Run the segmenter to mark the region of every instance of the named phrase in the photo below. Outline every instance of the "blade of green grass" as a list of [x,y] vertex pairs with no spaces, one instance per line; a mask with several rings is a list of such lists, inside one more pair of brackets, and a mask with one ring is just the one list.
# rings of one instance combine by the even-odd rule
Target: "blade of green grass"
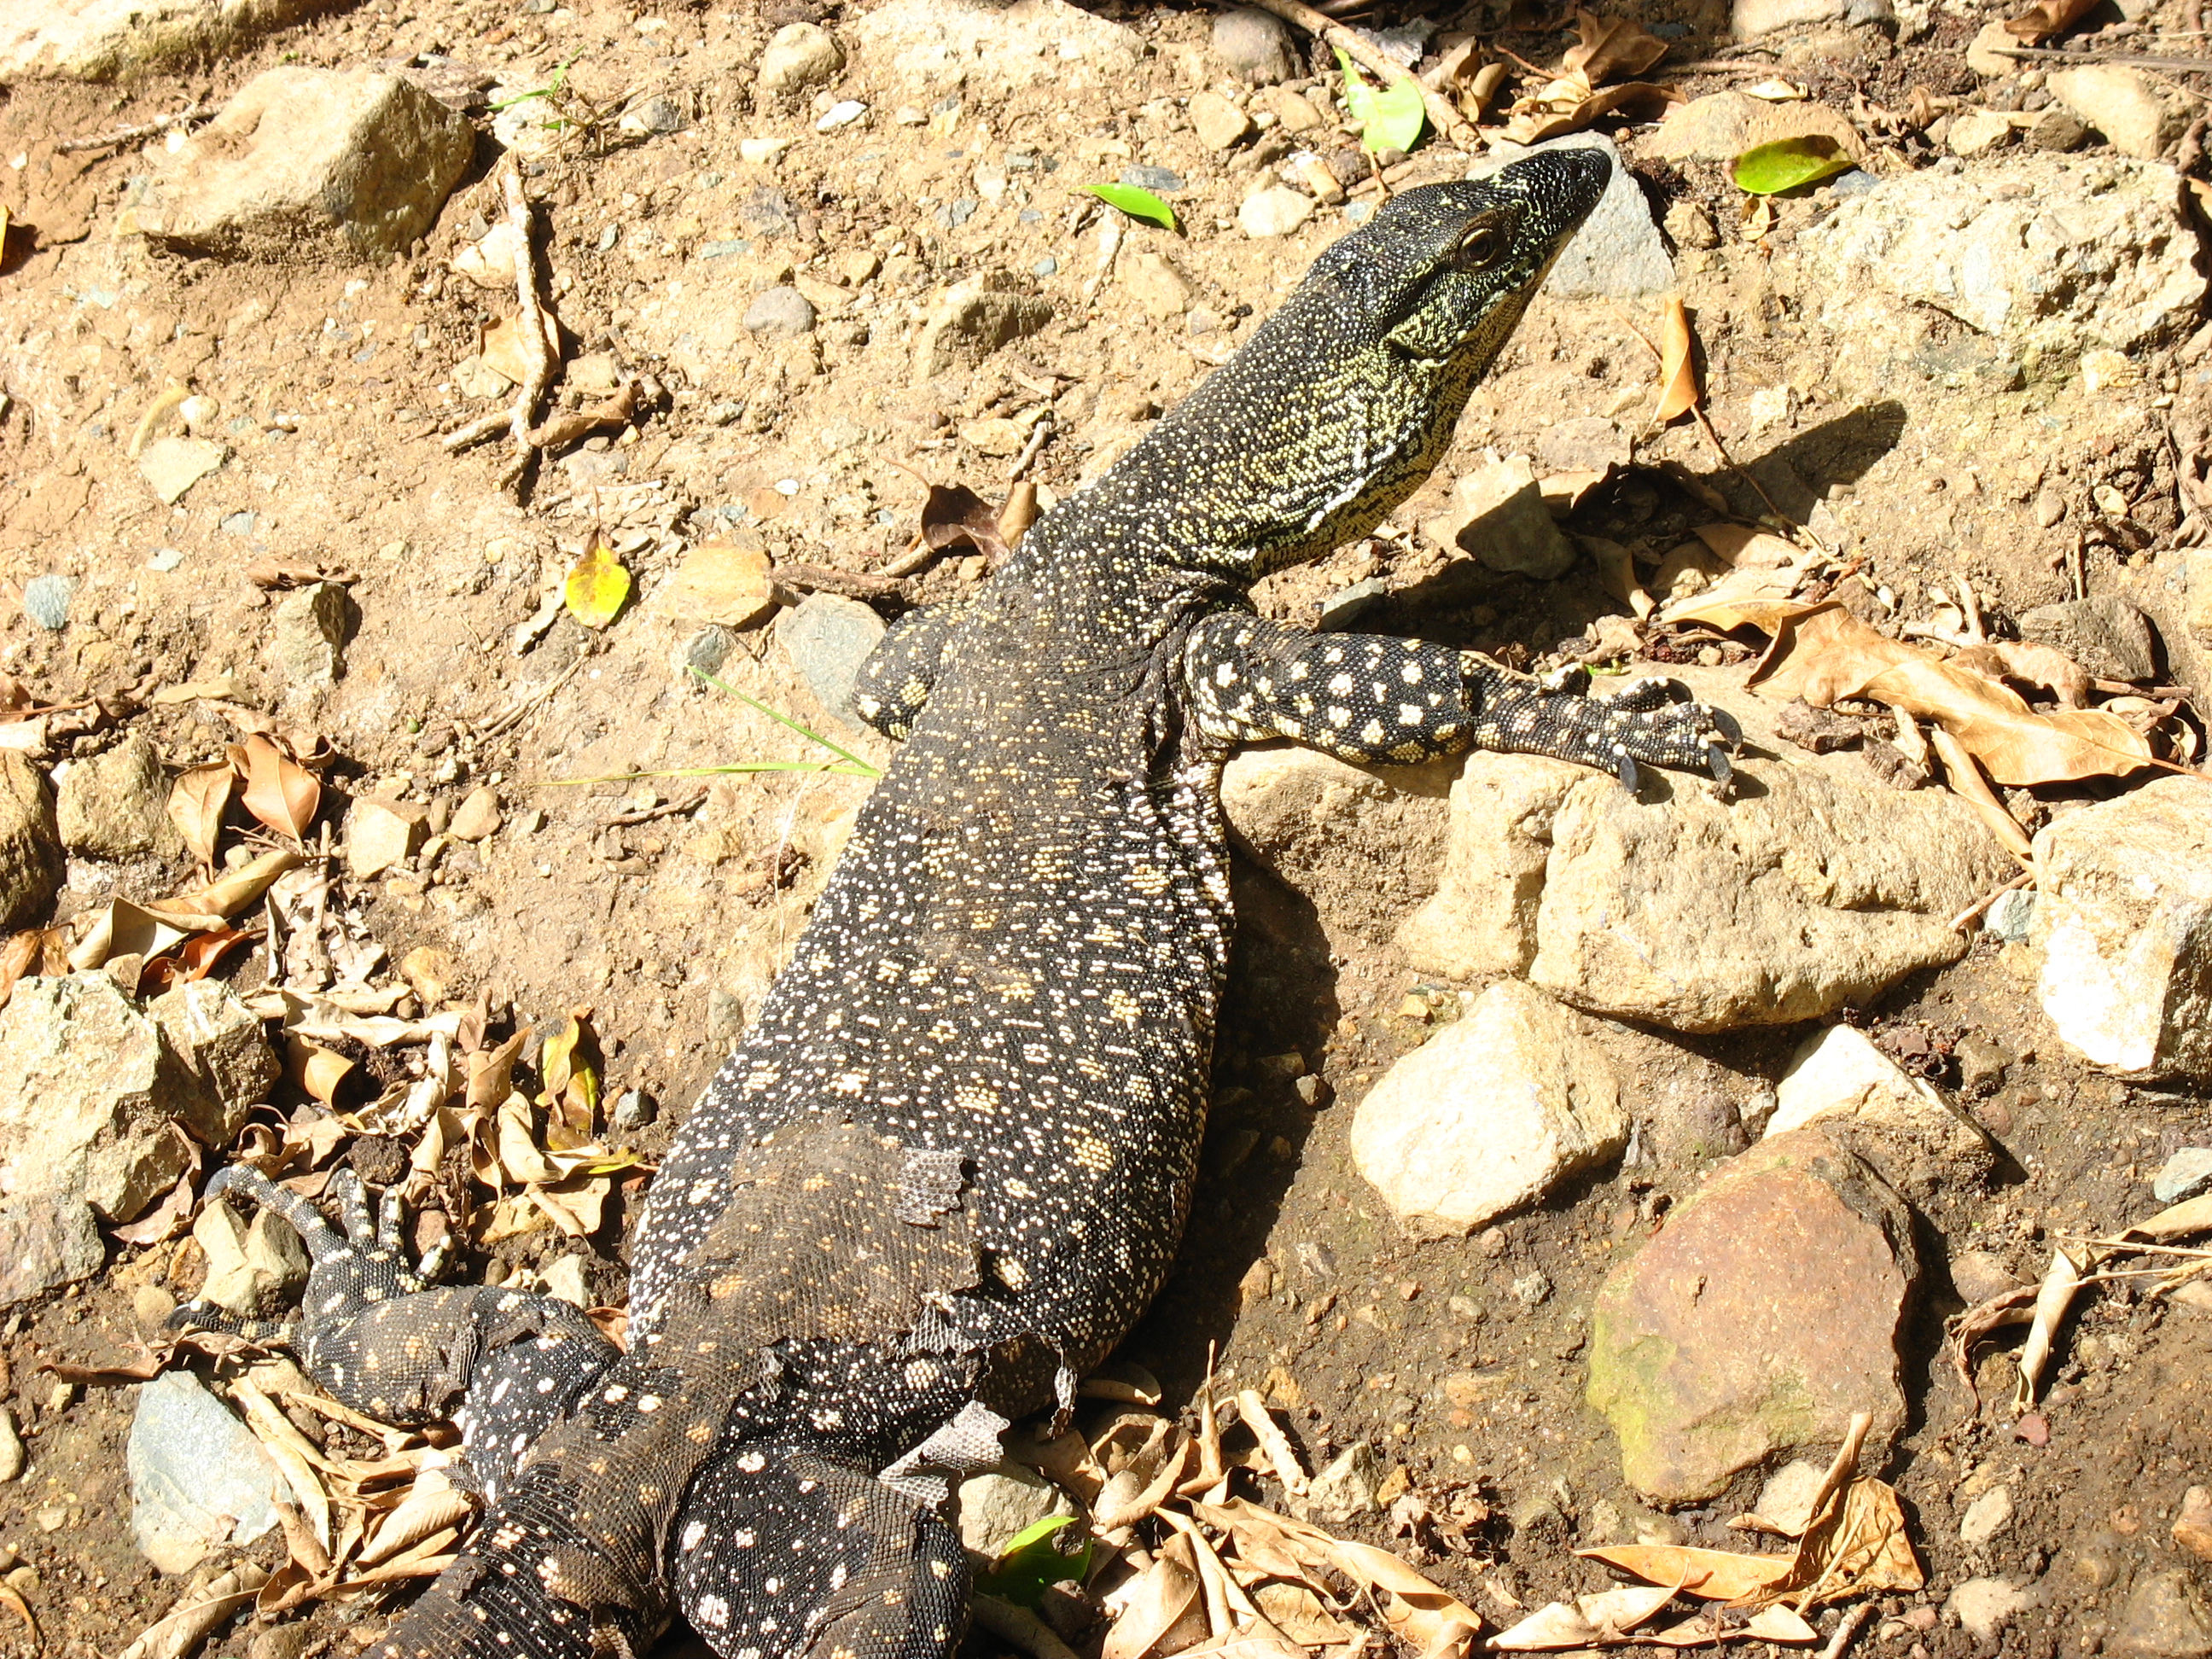
[[840,757],[844,761],[863,769],[863,775],[879,776],[881,770],[845,748],[714,676],[693,666],[688,671],[704,683],[735,698],[773,719],[811,741]]

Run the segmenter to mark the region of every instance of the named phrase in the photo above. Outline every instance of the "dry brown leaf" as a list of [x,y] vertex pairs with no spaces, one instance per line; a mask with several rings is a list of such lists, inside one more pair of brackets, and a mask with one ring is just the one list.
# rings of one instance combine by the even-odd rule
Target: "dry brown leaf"
[[184,920],[155,913],[153,909],[118,899],[112,901],[95,921],[91,930],[69,955],[70,966],[77,971],[89,971],[125,957],[149,957],[159,955],[181,942],[192,929]]
[[[530,352],[520,318],[507,317],[484,329],[480,350],[485,365],[514,384],[525,385],[532,379],[534,356]],[[558,325],[549,312],[544,317],[545,343],[557,362],[559,356]]]
[[210,1632],[253,1599],[270,1575],[264,1568],[246,1562],[218,1576],[201,1593],[189,1595],[125,1649],[118,1659],[182,1659]]
[[1631,1587],[1579,1597],[1573,1605],[1553,1602],[1492,1639],[1491,1647],[1502,1650],[1539,1651],[1618,1643],[1665,1607],[1677,1592],[1670,1586]]
[[0,1009],[5,1008],[20,978],[34,971],[43,955],[43,930],[32,929],[13,934],[0,943]]
[[532,428],[526,434],[531,444],[542,448],[557,447],[604,432],[617,432],[629,424],[637,411],[637,388],[635,382],[626,383],[612,396],[576,409],[555,410],[540,426]]
[[1784,1581],[1791,1571],[1794,1557],[1784,1554],[1753,1555],[1684,1546],[1638,1544],[1576,1550],[1577,1555],[1601,1560],[1650,1583],[1674,1585],[1680,1593],[1707,1600],[1734,1601],[1757,1595]]
[[1294,1497],[1304,1495],[1309,1480],[1287,1437],[1275,1422],[1262,1397],[1253,1389],[1240,1389],[1237,1398],[1241,1420],[1255,1437],[1272,1469],[1286,1491]]
[[118,1241],[137,1248],[161,1242],[176,1236],[189,1227],[196,1204],[195,1178],[198,1164],[195,1159],[192,1171],[188,1171],[159,1203],[130,1224],[111,1230]]
[[597,1231],[603,1219],[604,1203],[613,1183],[604,1176],[574,1176],[553,1183],[530,1186],[526,1190],[527,1198],[563,1232],[572,1237],[585,1238]]
[[2035,46],[2072,26],[2096,3],[2096,0],[2038,0],[2038,3],[2003,24],[2006,32],[2026,45]]
[[1844,1488],[1840,1500],[1815,1519],[1801,1542],[1788,1580],[1758,1599],[1786,1602],[1801,1613],[1824,1603],[1859,1595],[1921,1589],[1926,1581],[1906,1534],[1905,1518],[1894,1489],[1879,1480],[1859,1477]]
[[2030,1323],[2036,1291],[2033,1286],[2019,1286],[1987,1300],[1948,1320],[1949,1332],[1948,1347],[1953,1364],[1973,1402],[1978,1416],[1981,1402],[1972,1369],[1972,1352],[1984,1338],[2002,1328]]
[[1561,68],[1564,74],[1580,74],[1595,87],[1619,76],[1637,76],[1659,62],[1668,52],[1667,43],[1626,17],[1600,17],[1587,10],[1577,10],[1573,23],[1581,40],[1564,55]]
[[2202,1231],[2212,1231],[2212,1193],[2208,1193],[2166,1207],[2127,1229],[2130,1234],[2139,1234],[2153,1241],[2162,1242]]
[[[33,1612],[22,1595],[10,1585],[0,1584],[0,1603],[7,1606],[25,1624],[29,1649],[35,1653],[41,1645],[42,1636]],[[4,231],[6,216],[4,208],[0,208],[0,231]]]
[[240,802],[257,820],[273,831],[300,841],[313,821],[319,805],[321,789],[314,776],[288,757],[266,736],[257,732],[248,737],[244,747],[246,784]]
[[2038,714],[2008,687],[1942,660],[1923,648],[1886,638],[1832,601],[1796,610],[1777,619],[1772,643],[1748,681],[1764,695],[1784,701],[1797,696],[1820,708],[1848,697],[1872,698],[1938,723],[1952,733],[1999,784],[2019,786],[2126,774],[2151,763],[2148,741],[2118,718],[2094,709]]
[[416,1546],[435,1533],[459,1525],[474,1511],[471,1499],[453,1487],[443,1470],[429,1470],[418,1479],[400,1504],[385,1515],[362,1544],[356,1559],[362,1567],[374,1566]]
[[188,769],[174,780],[167,801],[167,812],[185,841],[186,846],[204,866],[215,865],[222,817],[238,780],[234,769],[226,761]]
[[2018,1361],[2020,1373],[2015,1395],[2015,1410],[2024,1412],[2035,1403],[2043,1370],[2057,1345],[2057,1332],[2080,1288],[2083,1275],[2094,1266],[2097,1255],[2077,1247],[2072,1253],[2063,1248],[2054,1249],[2052,1261],[2037,1291],[2029,1334]]
[[1579,76],[1562,77],[1515,106],[1503,130],[1503,137],[1514,143],[1530,144],[1586,129],[1601,117],[1610,114],[1643,117],[1681,96],[1674,88],[1652,82],[1633,82],[1592,89]]
[[1200,1579],[1190,1540],[1179,1532],[1162,1547],[1130,1594],[1126,1605],[1104,1638],[1099,1659],[1146,1659],[1146,1656],[1178,1654],[1207,1638]]
[[1395,1555],[1376,1547],[1348,1540],[1330,1539],[1328,1545],[1328,1559],[1341,1571],[1389,1595],[1382,1609],[1385,1624],[1392,1633],[1431,1659],[1455,1659],[1469,1652],[1483,1623],[1478,1614]]
[[1693,360],[1693,338],[1686,310],[1679,296],[1669,296],[1661,324],[1659,396],[1653,419],[1662,425],[1694,409],[1701,399]]
[[331,1106],[349,1075],[356,1070],[355,1061],[294,1036],[286,1042],[287,1076],[317,1100]]
[[994,568],[1008,556],[1009,548],[999,526],[1000,513],[965,485],[940,486],[932,484],[921,513],[921,538],[932,549],[942,550],[966,544],[984,556]]
[[281,848],[263,854],[199,889],[167,899],[151,901],[143,908],[176,923],[203,928],[216,927],[259,899],[279,877],[307,862],[299,850]]

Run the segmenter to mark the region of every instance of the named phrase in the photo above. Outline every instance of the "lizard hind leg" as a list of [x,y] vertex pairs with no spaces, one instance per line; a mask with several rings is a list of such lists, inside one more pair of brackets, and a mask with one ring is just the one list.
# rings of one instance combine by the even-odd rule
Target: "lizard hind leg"
[[686,1492],[671,1536],[670,1576],[680,1610],[721,1659],[949,1659],[966,1631],[969,1571],[957,1534],[933,1511],[863,1470],[808,1450],[750,1444],[736,1447],[702,1468]]

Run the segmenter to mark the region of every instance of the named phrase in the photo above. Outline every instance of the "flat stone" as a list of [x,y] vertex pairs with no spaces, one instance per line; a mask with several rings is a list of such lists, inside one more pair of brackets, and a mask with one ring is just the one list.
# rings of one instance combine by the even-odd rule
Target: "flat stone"
[[23,755],[0,750],[0,928],[15,928],[46,913],[64,879],[66,866],[53,796],[44,773]]
[[1455,483],[1445,509],[1421,524],[1422,533],[1447,551],[1471,554],[1489,569],[1547,581],[1565,574],[1578,556],[1574,546],[1560,531],[1544,501],[1531,459],[1524,455],[1479,460]]
[[1042,298],[1013,290],[1010,278],[988,274],[955,283],[940,295],[917,337],[914,361],[917,380],[927,380],[956,368],[974,368],[998,349],[1043,328],[1052,319],[1052,306]]
[[118,226],[182,252],[295,263],[311,248],[345,258],[382,260],[425,233],[472,155],[476,135],[467,118],[403,79],[376,70],[282,67],[264,71],[245,85],[210,122],[157,168]]
[[1485,178],[1530,154],[1553,149],[1600,149],[1613,164],[1607,188],[1588,219],[1562,252],[1546,280],[1545,291],[1556,299],[1638,299],[1670,291],[1677,285],[1673,264],[1644,192],[1611,138],[1583,131],[1525,148],[1501,141],[1493,143],[1482,161],[1468,168],[1469,178]]
[[1965,62],[1969,69],[1984,78],[2003,79],[2020,72],[2021,62],[2004,54],[2006,50],[2016,48],[2022,43],[2005,27],[2002,20],[1992,20],[1984,24],[1966,49]]
[[963,1548],[985,1561],[995,1560],[1021,1531],[1052,1516],[1076,1514],[1074,1502],[1062,1490],[1027,1466],[1010,1462],[961,1481],[957,1489],[957,1524]]
[[341,7],[342,0],[38,0],[0,10],[0,82],[40,76],[109,82],[183,58],[210,61],[237,55],[254,38]]
[[2146,161],[2157,161],[2181,136],[2190,122],[2191,107],[2140,70],[2116,64],[2051,70],[2045,84],[2052,97],[2124,155]]
[[1216,15],[1212,30],[1212,50],[1232,72],[1250,83],[1269,85],[1296,78],[1304,71],[1296,37],[1284,21],[1258,7],[1237,5]]
[[1135,72],[1148,46],[1136,31],[1090,15],[1064,0],[1015,0],[1012,5],[992,4],[992,0],[892,0],[854,19],[846,32],[871,72],[882,83],[930,91],[962,89],[981,98],[1048,81],[1058,90],[1082,91],[1110,85]]
[[677,100],[664,94],[654,94],[622,113],[617,124],[618,131],[642,136],[663,136],[684,130],[690,124],[689,114]]
[[860,669],[886,630],[886,624],[872,609],[858,600],[828,593],[816,593],[778,617],[775,630],[778,640],[819,703],[834,716],[848,726],[859,723],[851,702]]
[[1983,1492],[1970,1503],[1960,1523],[1960,1541],[1973,1549],[1988,1544],[2010,1523],[2015,1511],[2008,1487],[2000,1485]]
[[1964,112],[1954,116],[1945,137],[1945,144],[1953,153],[1963,158],[1977,158],[2007,146],[2011,141],[2014,127],[2002,112],[1977,109]]
[[1797,239],[1808,303],[1832,330],[1865,330],[1869,292],[1940,309],[2018,354],[2031,370],[2045,356],[2069,362],[2095,347],[2125,351],[2173,336],[2192,325],[2207,283],[2194,267],[2198,240],[2183,217],[2171,168],[2112,155],[2077,157],[2027,152],[1987,159],[1973,169],[1954,173],[1929,169],[1885,176]]
[[115,860],[181,848],[181,837],[167,812],[167,780],[153,742],[142,732],[133,731],[110,750],[70,766],[58,791],[57,824],[64,845],[79,855]]
[[2071,811],[2038,833],[2033,844],[2039,891],[2029,938],[2044,957],[2038,992],[2044,1011],[2068,1045],[2105,1071],[2139,1079],[2212,1073],[2212,787],[2197,779],[2168,776],[2114,799]]
[[76,577],[62,573],[48,572],[33,577],[24,585],[23,603],[24,611],[35,624],[49,632],[59,633],[68,626],[70,605],[79,584]]
[[132,1532],[141,1552],[164,1574],[187,1573],[219,1547],[250,1543],[279,1524],[272,1498],[289,1494],[281,1476],[247,1427],[190,1371],[175,1369],[141,1386],[125,1455],[133,1492]]
[[1909,1213],[1902,1201],[1862,1162],[1814,1128],[1766,1140],[1731,1161],[1671,1213],[1666,1228],[1607,1278],[1593,1304],[1588,1397],[1620,1437],[1625,1479],[1649,1501],[1668,1505],[1712,1498],[1746,1468],[1838,1442],[1855,1411],[1873,1412],[1872,1444],[1883,1445],[1905,1421],[1896,1340],[1915,1271]]
[[2212,1188],[2212,1147],[2184,1147],[2170,1156],[2162,1164],[2153,1182],[2154,1197],[2161,1204],[2175,1203]]
[[744,313],[742,325],[750,331],[772,338],[796,338],[812,331],[816,319],[815,307],[796,287],[781,285],[765,289],[750,302]]
[[1372,1444],[1364,1440],[1354,1442],[1310,1479],[1307,1492],[1298,1508],[1301,1517],[1323,1524],[1342,1524],[1374,1513],[1379,1508],[1376,1492],[1384,1473]]
[[2032,1589],[2018,1587],[2003,1579],[1986,1577],[1969,1579],[1956,1585],[1944,1603],[1944,1610],[1954,1615],[1967,1632],[1980,1643],[1991,1643],[2020,1612],[2033,1605],[2036,1598]]
[[1321,130],[1328,125],[1327,118],[1300,92],[1270,86],[1255,95],[1255,102],[1260,109],[1275,116],[1282,131],[1293,137]]
[[2094,677],[2146,683],[2156,677],[2156,636],[2149,618],[2136,606],[2116,594],[2032,607],[2016,618],[2023,640],[2051,646],[2066,653]]
[[1147,315],[1164,322],[1187,312],[1197,291],[1189,279],[1161,253],[1146,249],[1121,261],[1116,272],[1119,283]]
[[1223,94],[1208,90],[1192,94],[1187,111],[1200,143],[1215,152],[1228,152],[1252,134],[1255,126],[1248,112]]
[[1770,1135],[1785,1133],[1819,1120],[1841,1118],[1883,1121],[1912,1126],[1955,1123],[1929,1085],[1911,1077],[1856,1029],[1838,1024],[1822,1032],[1799,1048],[1776,1087],[1777,1105],[1765,1132]]
[[228,453],[222,445],[196,437],[167,436],[151,441],[139,455],[138,463],[142,475],[164,504],[175,505],[199,479],[219,469]]
[[1384,945],[1407,911],[1431,895],[1443,857],[1448,793],[1455,762],[1412,767],[1364,768],[1301,746],[1280,745],[1241,749],[1228,763],[1221,782],[1221,800],[1231,834],[1249,856],[1312,902],[1329,937]]
[[1784,139],[1818,136],[1833,140],[1841,152],[1863,161],[1866,157],[1863,142],[1844,115],[1813,100],[1772,102],[1735,91],[1723,91],[1671,106],[1643,147],[1661,159],[1727,161],[1753,147]]
[[1730,31],[1738,40],[1754,39],[1786,29],[1806,29],[1826,24],[1845,23],[1857,25],[1888,24],[1894,19],[1889,0],[1732,0]]
[[776,603],[769,557],[763,546],[742,541],[718,541],[702,544],[686,553],[675,574],[654,593],[650,607],[656,614],[682,622],[714,623],[737,631],[752,628],[773,613]]
[[1239,225],[1248,236],[1256,239],[1277,238],[1294,234],[1311,218],[1316,206],[1313,199],[1302,192],[1278,185],[1266,186],[1243,199],[1236,216]]
[[2064,154],[2079,150],[2090,142],[2094,136],[2087,125],[2070,111],[2055,103],[2043,112],[2035,125],[2027,131],[2028,147],[2041,152]]
[[2122,1620],[2118,1632],[2106,1642],[2105,1652],[2128,1659],[2203,1659],[2212,1653],[2212,1615],[2188,1568],[2177,1568],[2150,1573],[2138,1582]]
[[479,786],[467,795],[456,810],[446,832],[458,840],[470,842],[481,842],[497,831],[501,822],[501,804],[496,792],[490,786]]
[[1357,1106],[1349,1135],[1353,1164],[1397,1216],[1419,1232],[1465,1234],[1546,1196],[1569,1176],[1617,1155],[1626,1145],[1629,1124],[1620,1098],[1620,1081],[1585,1021],[1520,981],[1505,980],[1487,988],[1462,1018],[1393,1065]]
[[343,672],[343,647],[349,635],[353,612],[352,603],[344,587],[335,583],[314,583],[290,592],[276,605],[273,614],[269,655],[272,665],[283,678],[287,691],[307,690],[332,684]]
[[755,85],[757,97],[763,100],[785,98],[832,82],[844,64],[844,52],[828,30],[809,22],[793,22],[777,30],[762,52],[756,67]]
[[345,854],[349,872],[356,880],[369,880],[413,858],[428,836],[428,808],[418,803],[396,801],[371,797],[355,799],[345,817]]

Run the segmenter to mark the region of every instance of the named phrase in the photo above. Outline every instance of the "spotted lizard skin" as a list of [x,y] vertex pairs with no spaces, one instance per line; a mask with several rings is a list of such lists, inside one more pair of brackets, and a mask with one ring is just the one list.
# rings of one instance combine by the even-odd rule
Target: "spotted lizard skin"
[[1001,570],[957,610],[918,612],[893,630],[865,672],[858,707],[904,745],[866,805],[787,970],[673,1141],[635,1238],[629,1352],[620,1355],[527,1297],[424,1289],[396,1271],[349,1296],[319,1251],[301,1349],[318,1378],[363,1410],[435,1410],[456,1393],[455,1355],[488,1357],[464,1393],[467,1454],[489,1504],[470,1552],[368,1650],[372,1659],[639,1652],[679,1613],[723,1659],[941,1659],[964,1630],[968,1568],[939,1505],[951,1479],[994,1460],[1006,1420],[1057,1400],[1127,1332],[1168,1274],[1192,1195],[1232,920],[1218,777],[1238,744],[1287,736],[1355,760],[1408,762],[1483,747],[1562,756],[1633,777],[1636,761],[1726,772],[1722,718],[1643,690],[1604,703],[1513,676],[1478,655],[1391,637],[1305,634],[1255,617],[1244,597],[1255,580],[1369,531],[1435,466],[1469,393],[1607,179],[1603,155],[1544,152],[1487,179],[1404,191],[1322,256],[1284,309],[1096,485],[1042,517]]

